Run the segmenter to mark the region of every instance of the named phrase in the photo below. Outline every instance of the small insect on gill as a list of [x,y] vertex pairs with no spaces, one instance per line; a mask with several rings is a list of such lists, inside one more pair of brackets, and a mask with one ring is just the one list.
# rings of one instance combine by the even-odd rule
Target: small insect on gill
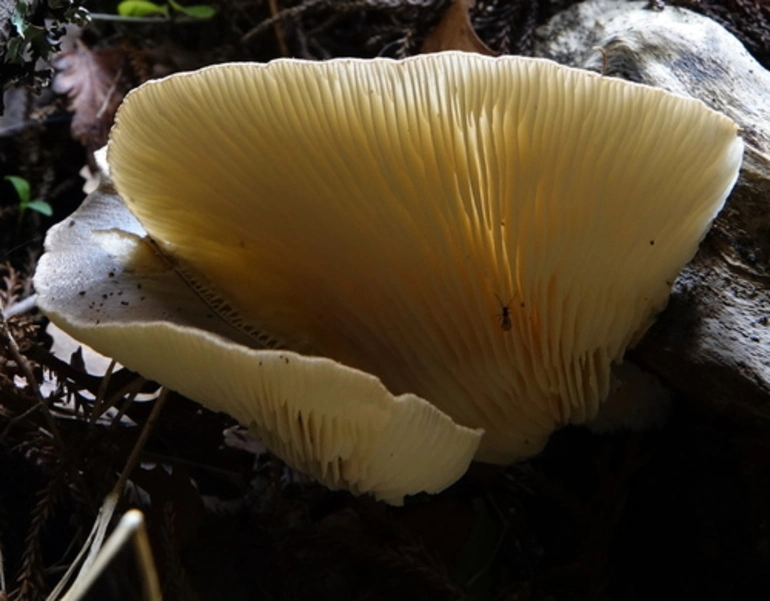
[[498,315],[500,326],[503,331],[507,331],[511,330],[512,326],[511,318],[510,313],[510,308],[512,300],[507,303],[504,303],[496,293],[495,296],[500,304],[501,308],[500,314]]

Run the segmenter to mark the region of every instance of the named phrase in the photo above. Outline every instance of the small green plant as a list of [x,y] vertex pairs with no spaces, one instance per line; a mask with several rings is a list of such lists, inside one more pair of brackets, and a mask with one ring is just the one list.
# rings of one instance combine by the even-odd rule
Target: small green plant
[[209,5],[203,5],[183,6],[173,0],[168,0],[167,3],[160,4],[147,0],[124,0],[118,4],[117,9],[119,15],[125,17],[145,17],[159,15],[157,16],[169,17],[175,14],[179,14],[198,19],[208,19],[214,16],[217,11],[216,7]]
[[4,177],[5,180],[10,182],[14,188],[19,200],[20,215],[23,215],[26,210],[30,210],[35,211],[43,215],[48,217],[52,216],[53,212],[51,205],[46,201],[37,199],[31,200],[30,186],[29,181],[22,177],[9,175]]

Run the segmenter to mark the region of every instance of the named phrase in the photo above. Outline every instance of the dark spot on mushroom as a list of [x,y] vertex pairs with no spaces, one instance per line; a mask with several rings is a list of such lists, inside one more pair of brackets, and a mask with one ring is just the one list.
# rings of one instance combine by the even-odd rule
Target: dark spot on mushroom
[[109,295],[110,297],[114,295],[114,292],[110,292]]
[[106,300],[108,298],[108,294],[104,293],[106,294],[102,294],[102,299]]
[[97,326],[100,322],[100,321],[98,318],[95,323],[96,323]]
[[751,336],[750,339],[751,341],[756,343],[760,342],[760,338],[757,336]]
[[124,293],[121,291],[120,291],[118,292],[118,296],[120,296]]
[[650,246],[654,246],[655,244],[655,240],[650,240],[649,242]]
[[146,297],[142,296],[140,297],[140,301],[142,301],[146,299],[144,298]]
[[86,293],[86,291],[84,290],[80,291],[77,293],[81,296],[84,296]]
[[111,278],[115,277],[115,273],[112,271],[111,270],[108,274],[108,277]]
[[142,289],[142,285],[141,283],[137,283],[136,285],[137,289]]
[[264,365],[262,364],[264,363],[260,360],[258,364],[260,366]]
[[121,305],[126,306],[130,305],[129,304],[129,302],[125,301],[121,301]]
[[240,248],[246,248],[246,245],[244,241],[243,240],[239,240],[239,244]]
[[70,220],[68,224],[68,228],[69,226],[70,228],[74,226],[76,222],[74,221],[76,220]]

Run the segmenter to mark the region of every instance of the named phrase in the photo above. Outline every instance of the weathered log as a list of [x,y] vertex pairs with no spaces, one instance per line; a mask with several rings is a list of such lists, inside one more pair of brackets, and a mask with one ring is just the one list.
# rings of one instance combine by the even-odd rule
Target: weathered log
[[752,58],[737,39],[716,23],[686,10],[668,7],[661,11],[647,10],[648,2],[592,0],[561,13],[539,31],[535,55],[695,97],[738,122],[747,147],[740,179],[696,257],[676,281],[669,305],[629,358],[658,375],[673,391],[724,416],[765,428],[770,427],[770,73]]

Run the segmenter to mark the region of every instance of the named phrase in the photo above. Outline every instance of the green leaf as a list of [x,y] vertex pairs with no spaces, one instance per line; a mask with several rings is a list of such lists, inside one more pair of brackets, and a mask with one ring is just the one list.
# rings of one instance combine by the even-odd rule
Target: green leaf
[[217,12],[216,7],[209,5],[193,5],[195,6],[182,7],[182,12],[189,16],[201,19],[211,19]]
[[126,0],[118,4],[117,9],[119,15],[129,17],[143,17],[151,15],[167,15],[167,8],[146,0]]
[[53,212],[51,205],[47,202],[42,200],[35,200],[22,205],[22,209],[29,209],[37,212],[45,216],[50,217],[52,216]]
[[183,6],[173,0],[169,0],[169,5],[176,11],[191,17],[202,19],[210,19],[215,15],[217,11],[216,7],[209,5],[203,5]]
[[30,201],[30,184],[26,179],[18,176],[5,176],[4,179],[10,182],[13,186],[19,199],[21,206],[27,205]]

